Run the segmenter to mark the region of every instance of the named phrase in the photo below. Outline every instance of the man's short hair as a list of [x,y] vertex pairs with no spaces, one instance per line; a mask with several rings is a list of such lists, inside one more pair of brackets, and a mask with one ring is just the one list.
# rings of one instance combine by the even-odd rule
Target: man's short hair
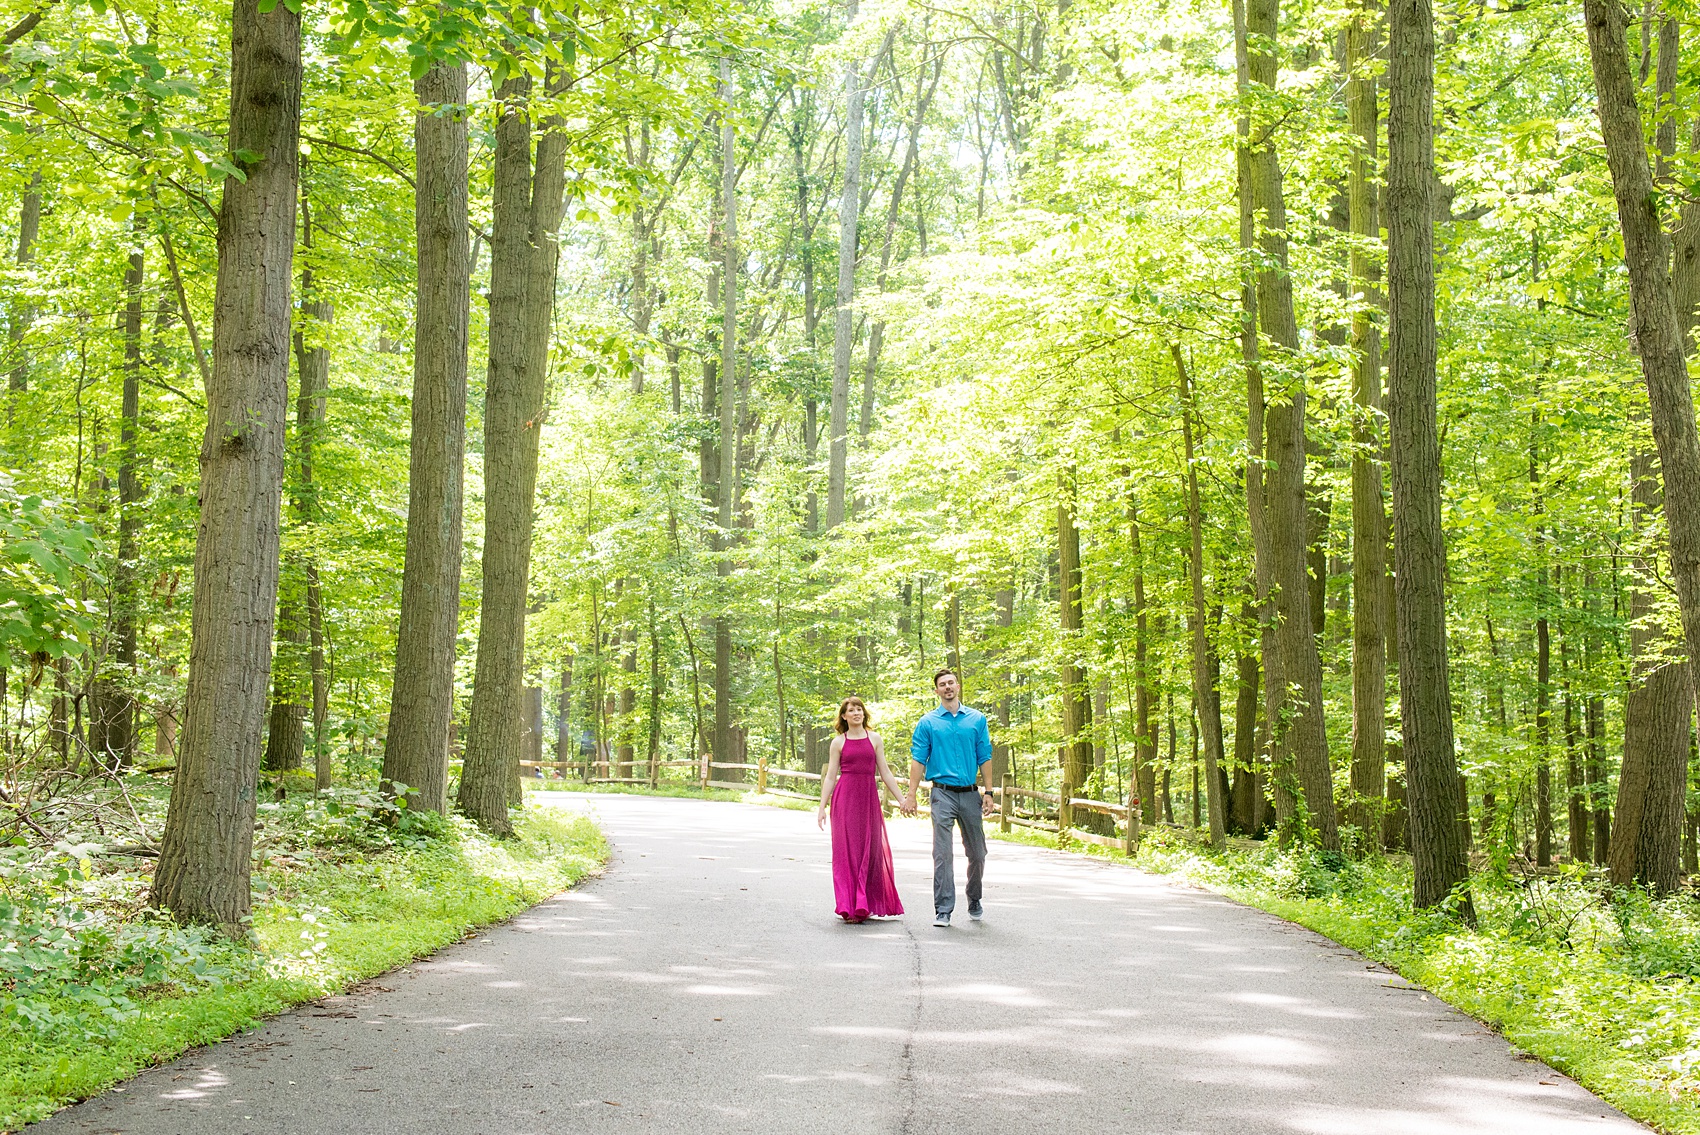
[[959,677],[953,667],[946,667],[938,670],[933,677],[933,684],[936,688],[940,678],[947,674]]

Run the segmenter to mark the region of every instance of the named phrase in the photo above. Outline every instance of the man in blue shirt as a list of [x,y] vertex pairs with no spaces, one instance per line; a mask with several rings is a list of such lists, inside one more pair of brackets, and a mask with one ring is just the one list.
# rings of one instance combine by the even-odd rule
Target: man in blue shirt
[[931,810],[933,829],[935,927],[948,927],[955,904],[952,828],[959,825],[968,862],[967,887],[970,920],[982,919],[982,882],[986,848],[981,818],[994,807],[992,798],[978,790],[983,767],[993,754],[985,715],[960,703],[959,677],[948,667],[935,673],[934,686],[940,705],[920,719],[912,734],[909,784],[902,808],[907,814],[915,812],[917,790],[923,777],[932,783]]

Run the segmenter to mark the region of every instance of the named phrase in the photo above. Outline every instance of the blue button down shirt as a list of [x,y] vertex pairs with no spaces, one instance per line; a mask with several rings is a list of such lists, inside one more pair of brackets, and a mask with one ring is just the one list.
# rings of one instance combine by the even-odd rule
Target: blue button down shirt
[[934,783],[967,786],[976,783],[979,766],[992,758],[992,750],[986,716],[964,705],[952,714],[940,706],[922,717],[913,731],[911,745],[912,760],[924,767],[926,779]]

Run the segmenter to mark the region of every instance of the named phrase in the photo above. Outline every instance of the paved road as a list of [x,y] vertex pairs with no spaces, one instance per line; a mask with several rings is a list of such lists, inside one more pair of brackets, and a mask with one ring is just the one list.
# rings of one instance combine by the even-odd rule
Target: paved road
[[930,927],[928,830],[918,821],[893,822],[899,886],[911,909],[904,919],[848,927],[832,914],[829,847],[808,813],[663,798],[548,796],[561,806],[587,809],[607,828],[616,852],[606,875],[468,943],[167,1066],[29,1130],[40,1135],[299,1135],[306,1132],[489,1135],[571,1132],[927,1134],[1069,1132],[1372,1135],[1572,1135],[1645,1131],[1546,1066],[1514,1057],[1502,1039],[1334,943],[1272,917],[1111,864],[994,841],[983,924]]

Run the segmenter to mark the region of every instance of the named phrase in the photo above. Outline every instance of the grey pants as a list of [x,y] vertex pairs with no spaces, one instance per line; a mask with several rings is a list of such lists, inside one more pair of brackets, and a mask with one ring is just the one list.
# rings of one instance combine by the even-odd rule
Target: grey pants
[[979,792],[956,792],[934,787],[931,796],[931,813],[933,825],[934,912],[948,915],[955,910],[955,886],[952,839],[952,825],[959,825],[968,862],[966,891],[971,906],[981,900],[986,847],[982,824],[981,797]]

